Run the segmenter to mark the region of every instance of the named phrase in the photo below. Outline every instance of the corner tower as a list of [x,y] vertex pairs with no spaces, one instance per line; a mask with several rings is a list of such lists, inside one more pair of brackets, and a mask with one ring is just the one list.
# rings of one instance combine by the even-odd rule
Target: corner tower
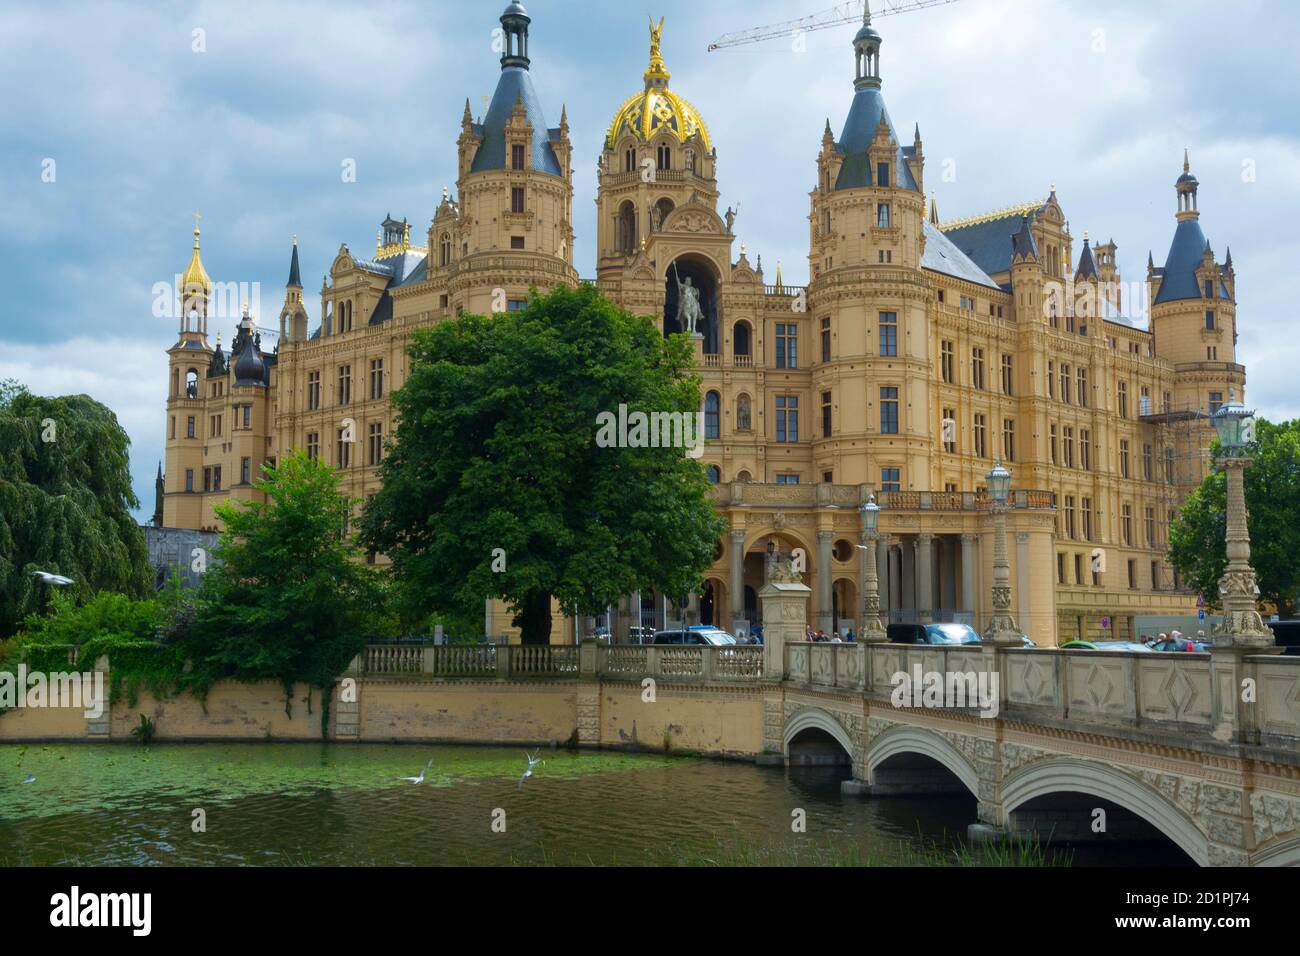
[[459,142],[458,202],[445,201],[429,232],[430,275],[443,271],[453,278],[448,289],[452,301],[468,311],[486,314],[501,304],[500,288],[511,303],[525,300],[531,285],[543,290],[559,283],[576,286],[578,278],[573,266],[572,185],[571,148],[566,111],[562,113],[560,127],[549,128],[531,77],[530,28],[532,21],[522,3],[511,2],[500,18],[502,33],[501,74],[486,116],[477,123],[466,105]]

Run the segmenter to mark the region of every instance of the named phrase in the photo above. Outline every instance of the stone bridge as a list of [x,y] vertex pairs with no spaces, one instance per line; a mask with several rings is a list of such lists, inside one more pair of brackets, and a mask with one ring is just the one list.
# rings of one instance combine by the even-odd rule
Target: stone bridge
[[[765,699],[764,750],[792,762],[842,759],[854,772],[846,791],[876,797],[966,790],[976,798],[979,822],[970,829],[974,839],[1031,833],[1062,839],[1142,838],[1157,830],[1199,865],[1300,866],[1300,658],[1015,649],[845,644],[786,644],[782,650],[784,681]],[[904,673],[913,684],[932,687],[932,696],[898,695]]]

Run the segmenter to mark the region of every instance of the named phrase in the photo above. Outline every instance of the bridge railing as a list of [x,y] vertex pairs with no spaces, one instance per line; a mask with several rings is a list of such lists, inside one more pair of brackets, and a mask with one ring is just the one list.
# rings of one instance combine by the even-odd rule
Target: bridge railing
[[491,678],[524,680],[587,677],[639,681],[647,677],[672,682],[711,682],[734,683],[758,682],[764,679],[764,648],[760,646],[711,647],[695,646],[632,646],[597,643],[585,646],[414,646],[368,645],[358,663],[358,671],[368,676],[399,678]]
[[861,692],[872,697],[888,697],[901,682],[898,675],[906,675],[911,686],[940,674],[946,685],[951,677],[996,695],[997,710],[1036,719],[1068,720],[1075,724],[1171,730],[1210,731],[1222,723],[1225,715],[1214,713],[1215,679],[1229,681],[1233,687],[1253,687],[1254,699],[1243,715],[1260,737],[1300,738],[1300,657],[1251,656],[1218,665],[1208,654],[1090,651],[1061,651],[1054,649],[997,649],[981,646],[937,646],[791,643],[784,646],[786,680],[815,687]]

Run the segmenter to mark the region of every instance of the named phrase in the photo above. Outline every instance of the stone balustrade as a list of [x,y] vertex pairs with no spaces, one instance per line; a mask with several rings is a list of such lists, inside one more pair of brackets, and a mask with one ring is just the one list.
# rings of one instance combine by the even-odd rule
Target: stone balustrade
[[606,645],[602,642],[589,642],[589,659],[585,662],[579,646],[413,646],[369,645],[359,659],[358,669],[364,676],[407,678],[501,678],[520,679],[589,677],[608,680],[641,680],[647,677],[682,682],[758,683],[764,677],[764,649],[760,646],[715,647]]

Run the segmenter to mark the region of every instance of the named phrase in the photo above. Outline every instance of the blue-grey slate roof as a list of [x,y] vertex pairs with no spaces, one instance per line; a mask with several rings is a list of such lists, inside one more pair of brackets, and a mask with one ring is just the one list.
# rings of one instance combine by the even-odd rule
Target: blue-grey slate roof
[[937,228],[927,221],[923,225],[926,242],[924,254],[921,262],[922,268],[994,289],[1001,288]]
[[946,230],[945,235],[986,274],[993,275],[1009,271],[1013,255],[1014,238],[1021,229],[1023,217],[1022,213],[1011,213],[1004,217],[963,227]]
[[550,131],[528,70],[521,67],[504,67],[482,127],[483,140],[472,163],[471,172],[478,172],[505,169],[507,165],[506,146],[504,129],[510,119],[516,101],[522,100],[526,115],[533,128],[532,147],[532,169],[556,176],[561,176],[560,166],[551,144]]
[[[873,186],[874,171],[871,167],[868,153],[882,116],[896,143],[898,138],[879,89],[868,87],[856,92],[841,135],[836,145],[845,158],[835,185],[836,191]],[[915,191],[919,188],[905,160],[913,148],[904,149],[899,147],[896,166],[898,181],[896,185]]]
[[[1166,263],[1163,270],[1163,280],[1155,300],[1156,304],[1202,298],[1202,289],[1195,273],[1201,264],[1207,244],[1205,236],[1198,219],[1186,219],[1178,224]],[[1218,287],[1219,299],[1230,300],[1226,286],[1220,281]]]

